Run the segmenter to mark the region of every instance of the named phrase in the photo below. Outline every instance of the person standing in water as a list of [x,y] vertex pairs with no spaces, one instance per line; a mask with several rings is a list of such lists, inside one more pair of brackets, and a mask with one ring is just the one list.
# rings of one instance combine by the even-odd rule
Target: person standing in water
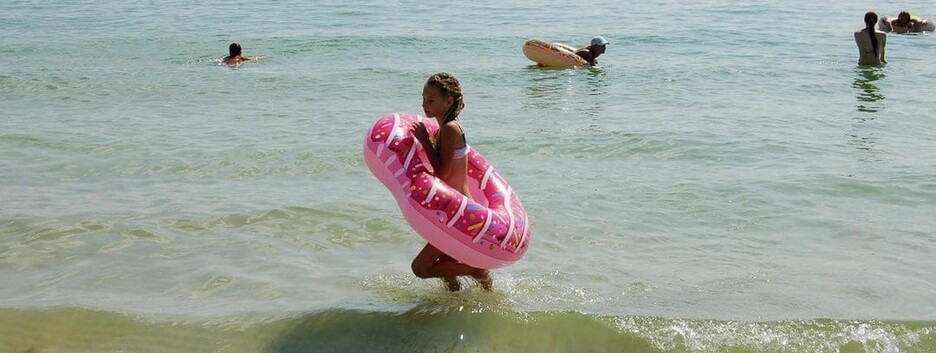
[[880,65],[886,63],[885,55],[886,37],[885,33],[875,30],[875,26],[878,20],[878,15],[874,12],[868,11],[864,17],[865,28],[854,32],[855,41],[859,51],[859,55],[858,65]]
[[[470,148],[465,137],[464,130],[457,119],[464,106],[464,99],[460,84],[456,77],[447,73],[438,73],[431,76],[424,85],[422,95],[423,99],[422,106],[426,117],[435,118],[439,126],[436,136],[430,137],[424,123],[415,122],[412,127],[413,135],[423,147],[436,177],[464,195],[470,198],[467,171],[467,156]],[[414,274],[420,278],[442,278],[449,291],[460,291],[461,285],[456,276],[469,276],[475,279],[486,292],[492,289],[492,281],[488,270],[476,268],[460,262],[427,243],[413,261],[411,267]]]

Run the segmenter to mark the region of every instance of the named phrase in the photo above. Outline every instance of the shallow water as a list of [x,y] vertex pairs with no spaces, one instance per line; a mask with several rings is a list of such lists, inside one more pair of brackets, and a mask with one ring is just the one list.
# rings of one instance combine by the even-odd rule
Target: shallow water
[[[936,79],[933,35],[888,36],[886,68],[859,68],[852,36],[868,8],[890,15],[906,8],[932,19],[924,2],[825,4],[798,0],[782,4],[738,3],[709,0],[690,4],[662,1],[640,3],[590,2],[573,11],[539,2],[479,2],[442,6],[402,1],[367,3],[59,2],[8,1],[0,5],[0,280],[0,351],[454,351],[568,351],[567,344],[596,351],[921,352],[936,350],[936,274],[936,220],[934,97],[922,84]],[[494,273],[495,293],[446,294],[439,283],[413,278],[408,265],[424,242],[409,229],[389,193],[368,171],[361,157],[363,133],[377,117],[396,111],[418,111],[423,80],[436,71],[451,71],[461,78],[468,100],[462,119],[470,141],[517,190],[532,219],[534,241],[524,260]],[[597,69],[544,71],[524,58],[519,47],[530,37],[581,45],[597,33],[613,41]],[[262,59],[234,68],[217,65],[232,40]]]

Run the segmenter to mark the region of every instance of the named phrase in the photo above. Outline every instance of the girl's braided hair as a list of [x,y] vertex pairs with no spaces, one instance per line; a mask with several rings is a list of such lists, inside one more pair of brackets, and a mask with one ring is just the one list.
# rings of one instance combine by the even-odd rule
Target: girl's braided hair
[[443,124],[447,123],[456,119],[465,105],[461,86],[457,78],[452,74],[441,72],[433,75],[427,80],[426,85],[432,86],[440,90],[443,96],[454,98],[454,102],[450,107],[443,118]]
[[866,26],[865,30],[868,34],[872,45],[873,51],[878,56],[878,40],[877,40],[874,27],[878,20],[878,15],[874,12],[870,11],[865,14],[864,19]]

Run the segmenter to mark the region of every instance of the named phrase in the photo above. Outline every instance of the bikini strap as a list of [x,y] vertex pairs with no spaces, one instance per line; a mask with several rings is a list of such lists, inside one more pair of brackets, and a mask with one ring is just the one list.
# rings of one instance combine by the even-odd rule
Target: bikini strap
[[[458,123],[459,129],[462,131],[461,136],[463,140],[463,146],[459,148],[463,148],[468,145],[465,133],[463,127],[459,124]],[[453,121],[458,120],[457,118],[455,119],[453,119]],[[440,136],[441,138],[441,133]]]

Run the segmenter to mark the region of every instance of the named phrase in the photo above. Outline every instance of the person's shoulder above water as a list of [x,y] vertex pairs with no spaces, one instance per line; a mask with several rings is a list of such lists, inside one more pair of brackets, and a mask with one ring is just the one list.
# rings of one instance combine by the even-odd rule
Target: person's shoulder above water
[[223,63],[229,65],[235,65],[241,63],[255,59],[251,57],[247,57],[242,55],[242,50],[241,46],[237,43],[231,43],[229,46],[229,55],[223,59]]
[[591,41],[589,45],[583,48],[578,49],[575,53],[580,57],[586,61],[592,66],[597,65],[597,57],[604,53],[606,49],[606,46],[611,43],[602,36],[594,36]]
[[880,20],[878,25],[879,29],[885,32],[904,33],[914,33],[926,31],[932,31],[936,30],[936,24],[932,21],[913,14],[907,11],[902,11],[895,17],[882,17]]

